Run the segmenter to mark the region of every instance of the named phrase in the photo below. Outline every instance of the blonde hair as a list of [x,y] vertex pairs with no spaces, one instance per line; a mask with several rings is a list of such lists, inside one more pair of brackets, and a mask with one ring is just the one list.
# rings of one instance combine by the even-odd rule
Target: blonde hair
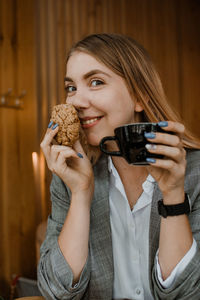
[[[75,44],[71,49],[66,60],[76,51],[81,51],[89,54],[95,57],[99,61],[106,65],[110,69],[124,79],[130,92],[133,96],[133,98],[140,102],[144,109],[141,115],[141,121],[150,122],[158,122],[164,120],[178,121],[179,122],[184,123],[179,116],[170,106],[166,98],[160,78],[149,55],[145,49],[133,39],[124,35],[116,34],[94,34],[86,37]],[[200,141],[190,133],[186,127],[183,139],[183,146],[189,148],[200,148]]]

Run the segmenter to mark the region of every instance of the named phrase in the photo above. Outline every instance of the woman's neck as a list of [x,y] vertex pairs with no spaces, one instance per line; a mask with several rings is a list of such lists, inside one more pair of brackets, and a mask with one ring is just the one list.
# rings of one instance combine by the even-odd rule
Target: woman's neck
[[142,178],[140,177],[146,178],[148,174],[147,168],[144,166],[138,166],[129,164],[124,158],[120,157],[112,157],[112,161],[115,167],[119,174],[119,175],[125,173],[127,174],[125,175],[129,175],[133,178],[134,176],[136,179]]
[[143,166],[138,166],[132,165],[127,163],[126,160],[120,157],[114,157],[113,156],[112,161],[120,177],[124,187],[129,204],[131,209],[133,209],[133,208],[141,194],[143,190],[142,185],[148,175],[147,167]]

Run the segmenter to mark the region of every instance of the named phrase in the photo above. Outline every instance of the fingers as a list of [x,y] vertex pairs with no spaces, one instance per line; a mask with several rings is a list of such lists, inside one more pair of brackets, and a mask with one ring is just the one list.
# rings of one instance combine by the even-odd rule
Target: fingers
[[[162,159],[147,158],[147,161],[155,166],[157,166],[168,169],[172,169],[175,163],[185,165],[185,159],[186,153],[182,145],[182,141],[181,137],[184,133],[185,128],[183,124],[177,122],[167,121],[162,121],[157,124],[167,133],[159,132],[145,133],[145,136],[150,143],[146,145],[147,150],[151,153],[156,154],[160,154],[165,157]],[[171,135],[169,132],[175,133]]]
[[187,152],[183,149],[185,148],[177,147],[171,147],[162,145],[150,144],[146,144],[146,148],[150,153],[162,155],[165,157],[171,158],[172,159],[177,162],[180,162],[185,159],[186,153]]
[[82,161],[79,159],[84,157],[78,153],[76,153],[76,151],[70,147],[66,146],[57,145],[53,145],[52,144],[50,153],[49,158],[47,161],[48,168],[54,173],[58,174],[56,175],[63,174],[69,168],[72,166],[73,162],[75,162],[74,159],[76,159],[76,162],[77,166],[80,165],[79,160]]
[[[168,174],[174,175],[175,181],[176,182],[177,182],[179,178],[184,178],[185,175],[186,163],[185,161],[180,164],[178,164],[174,161],[169,159],[157,159],[149,158],[151,159],[147,160],[151,168],[150,171],[153,175],[153,173],[156,167],[157,170],[161,169],[167,171]],[[159,177],[157,180],[159,181]],[[167,182],[164,183],[167,184]]]
[[65,160],[70,157],[72,157],[76,158],[80,157],[71,147],[59,145],[52,145],[51,148],[51,154],[52,160],[54,157],[55,161],[58,157],[59,156],[63,157]]
[[74,150],[70,147],[58,145],[52,145],[50,149],[50,154],[51,160],[52,162],[56,162],[57,161],[59,156],[61,157],[62,161],[63,161],[70,157],[74,157],[76,158],[78,157]]
[[81,144],[79,140],[78,140],[74,143],[73,147],[76,152],[81,156],[79,157],[83,156],[81,157],[86,157],[86,155]]
[[[158,123],[158,125],[167,133],[163,132],[145,132],[144,136],[145,134],[146,139],[153,143],[157,144],[161,144],[166,145],[173,147],[178,147],[178,148],[182,147],[182,141],[181,137],[183,136],[185,128],[183,124],[177,122],[167,121],[163,121]],[[172,134],[170,133],[168,132],[172,132]]]
[[181,135],[183,134],[185,130],[185,126],[182,124],[178,122],[168,121],[160,121],[162,122],[158,122],[158,126],[159,126],[164,130],[173,132]]
[[50,152],[50,147],[53,141],[53,139],[57,133],[59,129],[58,124],[53,124],[51,121],[48,126],[48,128],[44,137],[40,145],[41,148],[45,156],[49,156]]
[[[145,137],[150,140],[154,140],[157,143],[169,145],[174,146],[179,146],[183,143],[181,143],[181,139],[184,133],[185,129],[184,125],[180,123],[176,122],[168,121],[163,121],[158,123],[158,127],[159,125],[166,133],[157,132],[145,133]],[[172,134],[168,133],[171,132],[172,132]]]
[[52,145],[51,148],[51,153],[50,157],[49,168],[52,172],[57,173],[60,171],[63,166],[67,167],[67,161],[70,157],[71,160],[73,158],[78,159],[79,157],[75,151],[70,147],[57,145]]
[[167,133],[153,132],[151,133],[146,133],[144,134],[146,138],[146,139],[154,143],[159,144],[163,144],[175,147],[179,147],[181,144],[181,138],[179,136]]

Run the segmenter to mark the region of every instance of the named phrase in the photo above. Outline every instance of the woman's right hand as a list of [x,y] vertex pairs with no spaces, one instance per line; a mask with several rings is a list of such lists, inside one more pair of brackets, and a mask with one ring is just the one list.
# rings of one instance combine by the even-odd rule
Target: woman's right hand
[[[92,166],[83,149],[79,141],[76,141],[73,148],[67,146],[57,145],[53,144],[53,139],[57,133],[59,128],[54,125],[47,129],[45,136],[40,145],[46,159],[47,164],[49,169],[54,173],[60,177],[66,185],[70,188],[71,192],[75,194],[82,193],[89,193],[91,198],[93,193],[94,187],[94,177],[93,173]],[[79,157],[82,155],[84,157]]]

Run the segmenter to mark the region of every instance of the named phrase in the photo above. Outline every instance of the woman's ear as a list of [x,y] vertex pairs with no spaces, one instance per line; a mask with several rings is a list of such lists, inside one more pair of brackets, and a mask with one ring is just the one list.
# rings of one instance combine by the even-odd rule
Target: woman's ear
[[144,110],[143,106],[138,100],[135,104],[135,112],[140,112]]

